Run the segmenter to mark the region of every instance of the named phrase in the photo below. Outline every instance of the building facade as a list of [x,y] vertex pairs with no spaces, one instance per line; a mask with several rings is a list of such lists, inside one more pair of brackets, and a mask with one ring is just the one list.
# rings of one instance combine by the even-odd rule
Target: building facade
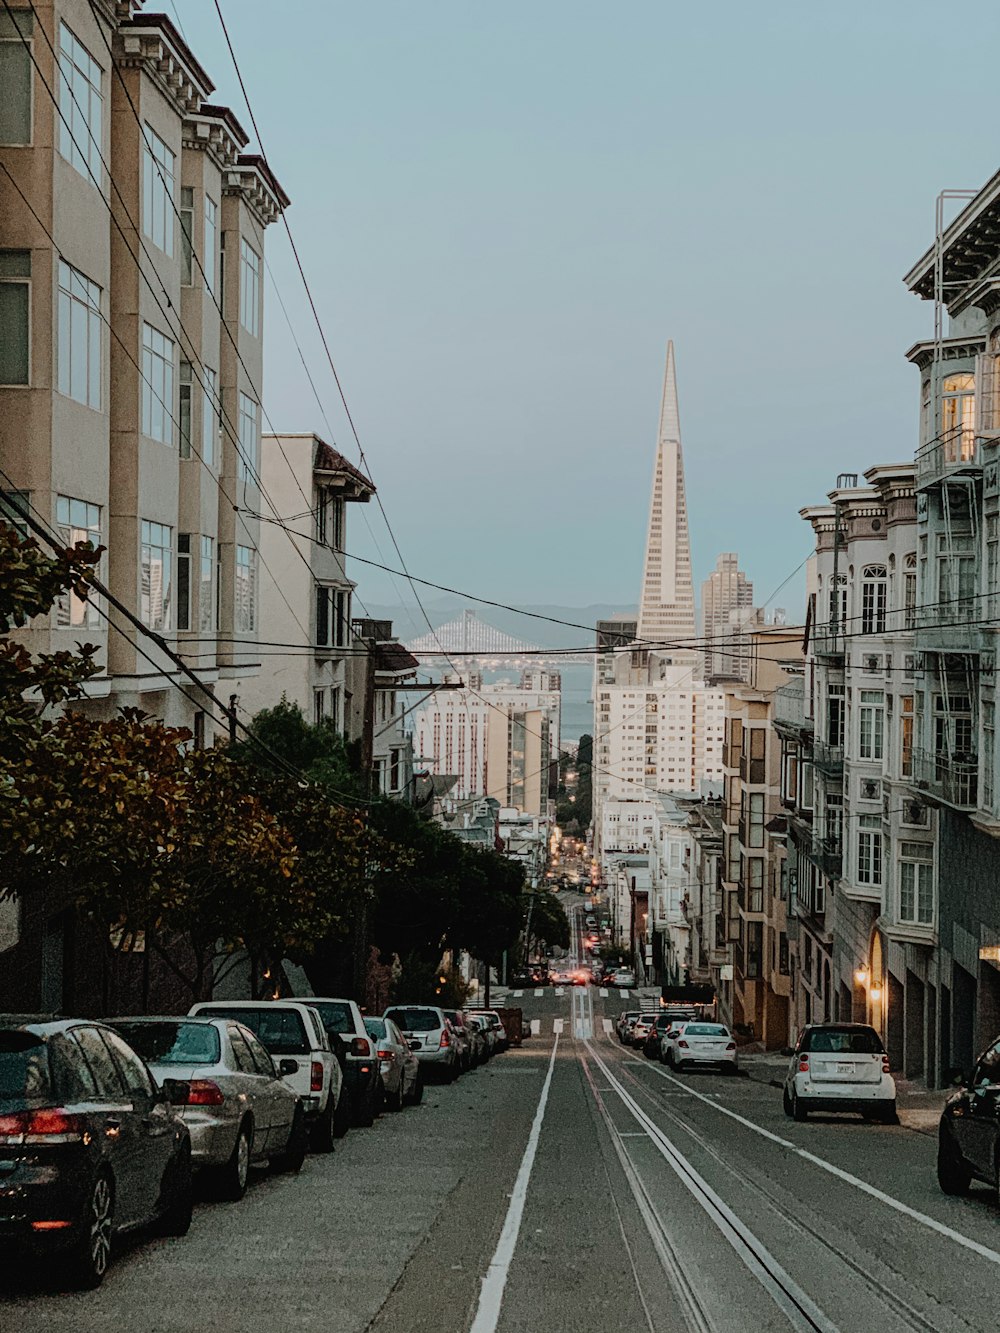
[[738,553],[731,552],[718,555],[715,569],[701,585],[701,638],[705,640],[703,672],[704,679],[749,679],[750,670],[746,629],[755,621],[753,602],[753,586],[739,566]]

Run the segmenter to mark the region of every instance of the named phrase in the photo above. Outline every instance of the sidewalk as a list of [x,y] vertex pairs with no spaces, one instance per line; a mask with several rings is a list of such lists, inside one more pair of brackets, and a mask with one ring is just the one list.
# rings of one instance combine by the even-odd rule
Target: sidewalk
[[[953,1089],[930,1089],[920,1084],[897,1076],[895,1080],[897,1091],[897,1108],[901,1125],[910,1130],[936,1137],[942,1107]],[[783,1085],[789,1062],[787,1058],[775,1052],[740,1051],[739,1057],[740,1069],[752,1080],[780,1089]]]

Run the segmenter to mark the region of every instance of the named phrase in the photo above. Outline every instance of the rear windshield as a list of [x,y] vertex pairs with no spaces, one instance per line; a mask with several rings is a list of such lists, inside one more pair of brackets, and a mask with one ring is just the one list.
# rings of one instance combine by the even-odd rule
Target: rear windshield
[[441,1027],[442,1023],[441,1018],[434,1009],[392,1009],[387,1012],[386,1017],[390,1018],[404,1030],[425,1032],[435,1030]]
[[355,1029],[353,1014],[349,1004],[345,1002],[340,1003],[309,1000],[310,1005],[319,1012],[322,1022],[328,1033],[354,1033]]
[[854,1054],[880,1054],[883,1050],[882,1043],[876,1032],[870,1028],[822,1028],[805,1033],[801,1050],[815,1053]]
[[241,1023],[255,1033],[259,1040],[272,1055],[296,1055],[309,1053],[310,1047],[302,1019],[298,1011],[281,1008],[248,1008],[220,1006],[214,1005],[198,1012],[209,1016],[231,1018]]
[[685,1035],[706,1036],[723,1036],[727,1035],[727,1030],[724,1026],[716,1024],[697,1023],[689,1022],[685,1026]]
[[192,1064],[215,1064],[220,1060],[221,1046],[219,1035],[214,1026],[190,1022],[151,1022],[147,1023],[117,1023],[113,1025],[129,1044],[149,1064],[185,1065]]
[[385,1020],[377,1018],[366,1018],[364,1020],[365,1028],[369,1035],[377,1039],[385,1037],[387,1032]]
[[15,1031],[0,1032],[0,1110],[18,1110],[50,1099],[50,1085],[48,1059],[44,1042],[36,1035]]

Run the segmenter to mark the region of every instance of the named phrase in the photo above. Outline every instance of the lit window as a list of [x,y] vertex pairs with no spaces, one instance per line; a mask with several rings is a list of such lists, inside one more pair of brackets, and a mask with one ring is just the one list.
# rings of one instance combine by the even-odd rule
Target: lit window
[[172,442],[172,416],[174,342],[149,325],[143,324],[142,364],[143,370],[142,395],[142,433],[149,437],[167,444]]
[[[62,543],[69,548],[78,543],[88,543],[95,549],[101,545],[101,511],[99,506],[77,499],[59,495],[56,499],[56,521]],[[97,607],[91,599],[82,599],[75,592],[65,591],[58,597],[55,609],[57,626],[96,626],[100,620]]]
[[99,185],[101,178],[102,97],[101,88],[101,70],[90,54],[65,23],[60,24],[60,44],[59,151],[81,174]]
[[942,386],[942,434],[945,462],[969,461],[973,456],[975,443],[975,376],[969,372],[945,377]]
[[28,385],[30,381],[30,293],[31,259],[29,251],[0,251],[0,386]]
[[174,252],[174,213],[175,155],[165,142],[147,124],[144,128],[143,165],[143,230],[152,242],[171,258]]
[[239,633],[248,633],[254,631],[256,623],[255,609],[256,587],[256,567],[257,553],[253,548],[237,545],[236,550],[235,581],[235,630]]
[[240,323],[252,336],[257,336],[259,329],[259,315],[261,259],[245,239],[241,239],[240,288]]
[[141,540],[140,563],[141,577],[140,600],[140,615],[144,624],[153,629],[166,630],[171,629],[172,613],[172,529],[168,526],[143,520],[141,524]]
[[0,12],[0,88],[4,89],[0,101],[0,145],[23,146],[32,143],[32,95],[33,79],[31,49],[34,17],[30,11]]

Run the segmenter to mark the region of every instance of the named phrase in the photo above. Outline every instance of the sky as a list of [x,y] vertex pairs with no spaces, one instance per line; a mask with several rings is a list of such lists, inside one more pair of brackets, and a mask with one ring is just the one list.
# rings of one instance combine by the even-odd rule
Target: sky
[[[790,3],[553,0],[497,5],[455,0],[347,5],[339,0],[220,0],[271,166],[293,202],[287,214],[372,476],[410,573],[513,604],[637,603],[666,343],[675,340],[694,572],[700,582],[721,550],[737,550],[763,602],[812,549],[800,507],[822,501],[839,474],[914,456],[919,384],[904,350],[932,333],[933,307],[906,293],[901,276],[932,242],[937,192],[981,186],[1000,165],[994,94],[1000,11],[994,0],[967,0],[957,34],[938,2]],[[268,229],[267,260],[323,405],[317,405],[270,281],[265,288],[265,411],[277,430],[316,430],[356,463],[359,457],[280,225]],[[190,45],[246,128],[251,128],[211,0],[167,0]],[[392,542],[375,504],[349,513],[349,550],[395,564]],[[414,603],[409,588],[355,563],[360,600]],[[804,601],[801,570],[775,600],[795,614]]]

